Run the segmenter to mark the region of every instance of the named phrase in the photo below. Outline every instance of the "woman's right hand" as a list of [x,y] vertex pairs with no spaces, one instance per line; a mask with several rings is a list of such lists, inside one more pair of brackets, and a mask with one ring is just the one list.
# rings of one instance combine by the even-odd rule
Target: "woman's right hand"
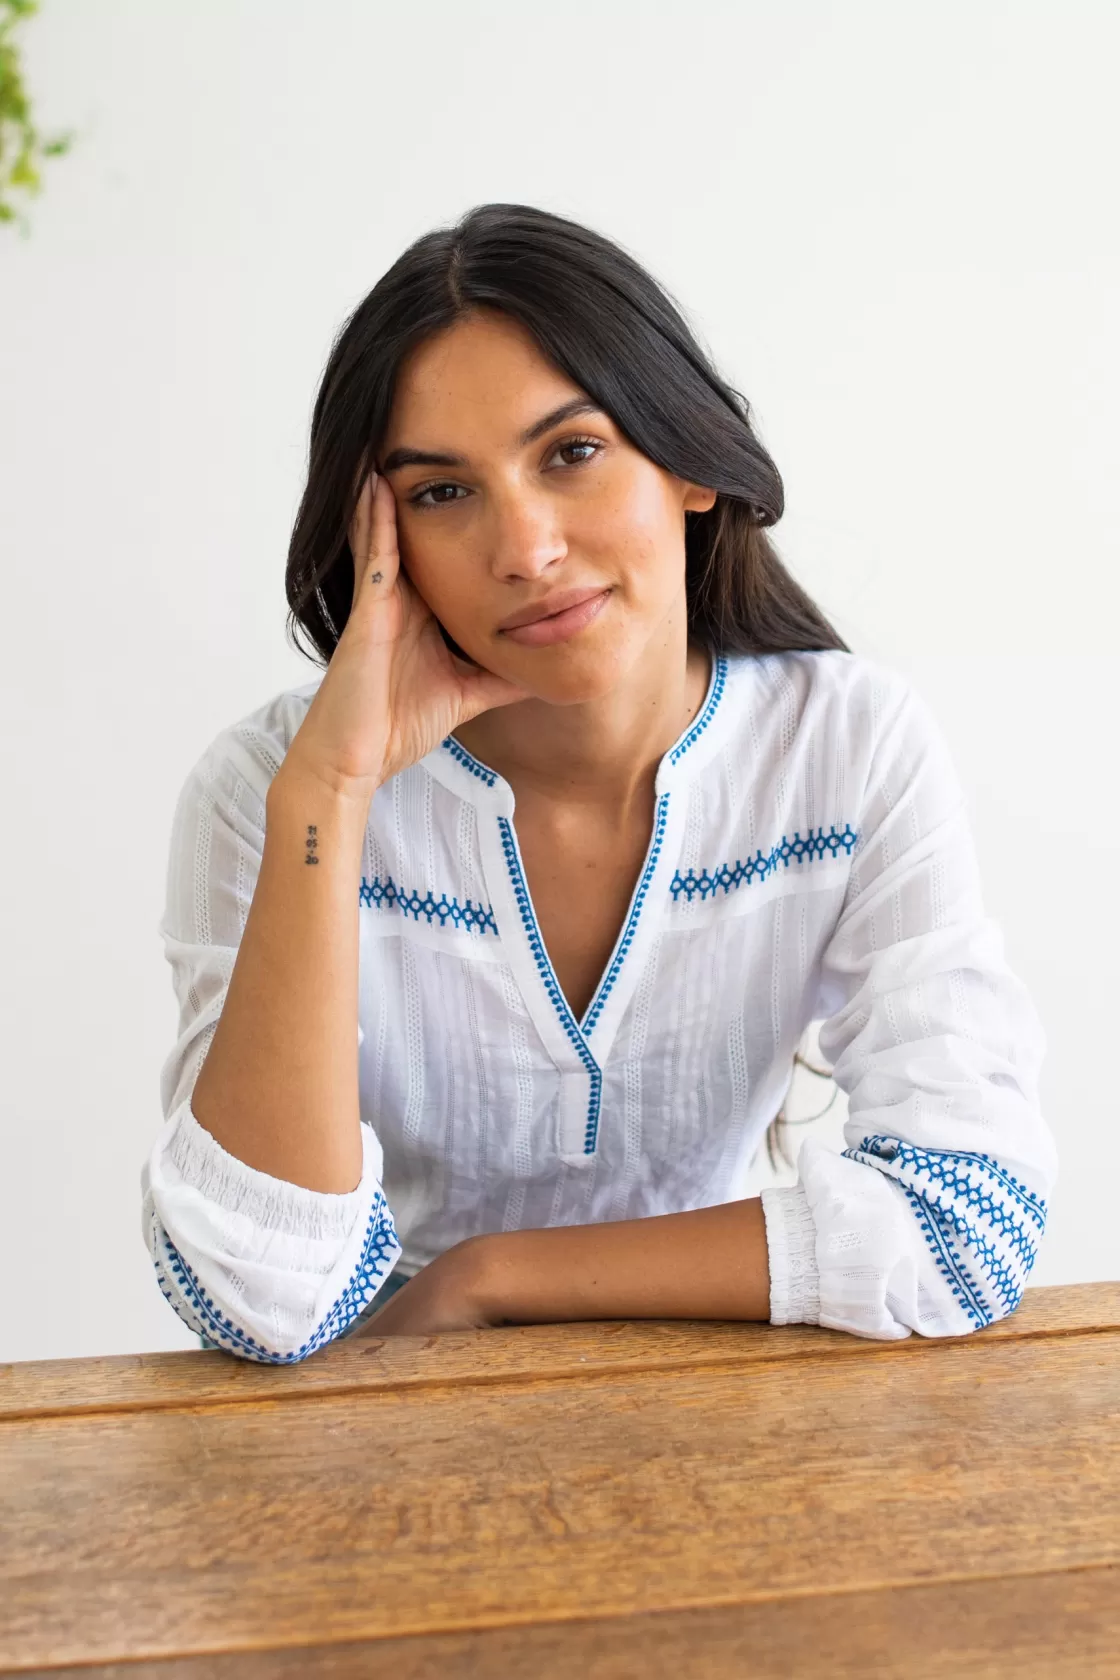
[[367,803],[381,783],[433,750],[454,728],[482,712],[528,698],[528,693],[501,677],[460,660],[446,647],[436,618],[400,568],[394,500],[390,483],[372,471],[362,486],[349,534],[355,574],[353,606],[321,683],[282,763],[281,774],[314,778],[336,793]]

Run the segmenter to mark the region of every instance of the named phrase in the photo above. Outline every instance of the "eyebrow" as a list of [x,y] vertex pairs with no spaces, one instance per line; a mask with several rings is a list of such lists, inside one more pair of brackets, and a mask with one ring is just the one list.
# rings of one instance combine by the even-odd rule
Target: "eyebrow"
[[[401,447],[389,452],[379,470],[385,474],[406,466],[445,467],[464,467],[470,464],[465,457],[452,453],[423,451],[407,447]],[[605,412],[600,405],[585,397],[579,397],[562,404],[539,419],[521,433],[517,441],[519,447],[525,447],[556,425],[578,415]]]

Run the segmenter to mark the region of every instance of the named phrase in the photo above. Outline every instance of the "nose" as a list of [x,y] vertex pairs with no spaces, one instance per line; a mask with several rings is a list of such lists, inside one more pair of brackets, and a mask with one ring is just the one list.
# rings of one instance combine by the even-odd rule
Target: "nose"
[[554,503],[547,495],[522,487],[508,487],[504,492],[493,495],[490,502],[491,517],[490,546],[492,574],[499,580],[536,579],[567,555],[567,546]]

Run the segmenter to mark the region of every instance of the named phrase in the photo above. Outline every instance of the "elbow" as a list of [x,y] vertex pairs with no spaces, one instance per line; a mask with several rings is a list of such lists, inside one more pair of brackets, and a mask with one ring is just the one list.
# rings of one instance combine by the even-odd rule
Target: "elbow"
[[[291,1278],[278,1275],[253,1312],[238,1310],[243,1290],[209,1290],[183,1252],[176,1245],[156,1217],[150,1224],[149,1245],[161,1291],[184,1323],[216,1349],[253,1362],[283,1365],[299,1363],[346,1334],[374,1297],[402,1251],[384,1195],[379,1193],[369,1215],[360,1254],[348,1277],[344,1272],[335,1293],[327,1286],[325,1311],[321,1278],[312,1303],[305,1290],[293,1295]],[[218,1269],[224,1281],[227,1268]]]
[[923,1335],[968,1335],[1012,1314],[1019,1307],[1045,1231],[1047,1202],[1036,1194],[1027,1200],[981,1195],[975,1202],[961,1198],[948,1204],[903,1185],[941,1293],[952,1305],[927,1326],[920,1321],[913,1326]]
[[893,1185],[911,1216],[911,1238],[899,1251],[913,1247],[916,1269],[924,1284],[919,1298],[912,1300],[907,1322],[922,1335],[957,1336],[981,1329],[1017,1310],[1045,1232],[1049,1178],[1045,1170],[1035,1169],[1028,1184],[1021,1167],[986,1151],[920,1147],[897,1135],[872,1134],[844,1155],[876,1170]]
[[296,1363],[308,1357],[325,1343],[319,1340],[301,1341],[299,1337],[265,1339],[252,1333],[228,1308],[205,1290],[193,1270],[173,1243],[164,1235],[154,1259],[157,1278],[161,1292],[184,1324],[210,1347],[253,1362],[276,1364]]

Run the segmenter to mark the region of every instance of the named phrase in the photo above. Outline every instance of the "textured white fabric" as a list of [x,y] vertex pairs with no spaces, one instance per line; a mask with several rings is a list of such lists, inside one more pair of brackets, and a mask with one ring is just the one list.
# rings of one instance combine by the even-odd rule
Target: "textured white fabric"
[[[400,1252],[380,1184],[382,1153],[375,1135],[363,1125],[363,1175],[357,1188],[346,1196],[317,1193],[246,1168],[199,1125],[187,1103],[167,1125],[143,1172],[145,1232],[162,1290],[191,1328],[245,1356],[300,1359],[345,1331],[371,1299]],[[172,1209],[173,1245],[155,1209]]]
[[771,1284],[771,1323],[818,1323],[820,1318],[819,1271],[816,1255],[816,1227],[805,1190],[799,1183],[787,1189],[767,1188],[762,1191]]
[[582,1022],[572,1018],[543,947],[520,863],[511,787],[451,739],[379,789],[371,804],[356,903],[360,938],[358,1053],[366,1171],[351,1196],[327,1196],[273,1180],[229,1156],[192,1116],[189,1097],[216,1027],[260,866],[267,790],[322,678],[280,694],[216,737],[187,777],[174,815],[163,938],[181,1009],[179,1035],[160,1077],[165,1124],[145,1170],[144,1229],[165,1293],[186,1321],[229,1350],[255,1359],[298,1360],[349,1328],[397,1262],[408,1275],[471,1234],[642,1217],[723,1203],[753,1157],[789,1083],[793,1053],[811,1020],[849,1102],[843,1154],[806,1139],[796,1185],[762,1192],[771,1265],[771,1321],[820,1323],[874,1338],[961,1334],[1014,1310],[1033,1262],[1057,1170],[1056,1148],[1036,1102],[1043,1033],[982,905],[962,796],[937,725],[904,679],[854,655],[831,652],[715,659],[704,709],[659,765],[651,846],[616,947]]

